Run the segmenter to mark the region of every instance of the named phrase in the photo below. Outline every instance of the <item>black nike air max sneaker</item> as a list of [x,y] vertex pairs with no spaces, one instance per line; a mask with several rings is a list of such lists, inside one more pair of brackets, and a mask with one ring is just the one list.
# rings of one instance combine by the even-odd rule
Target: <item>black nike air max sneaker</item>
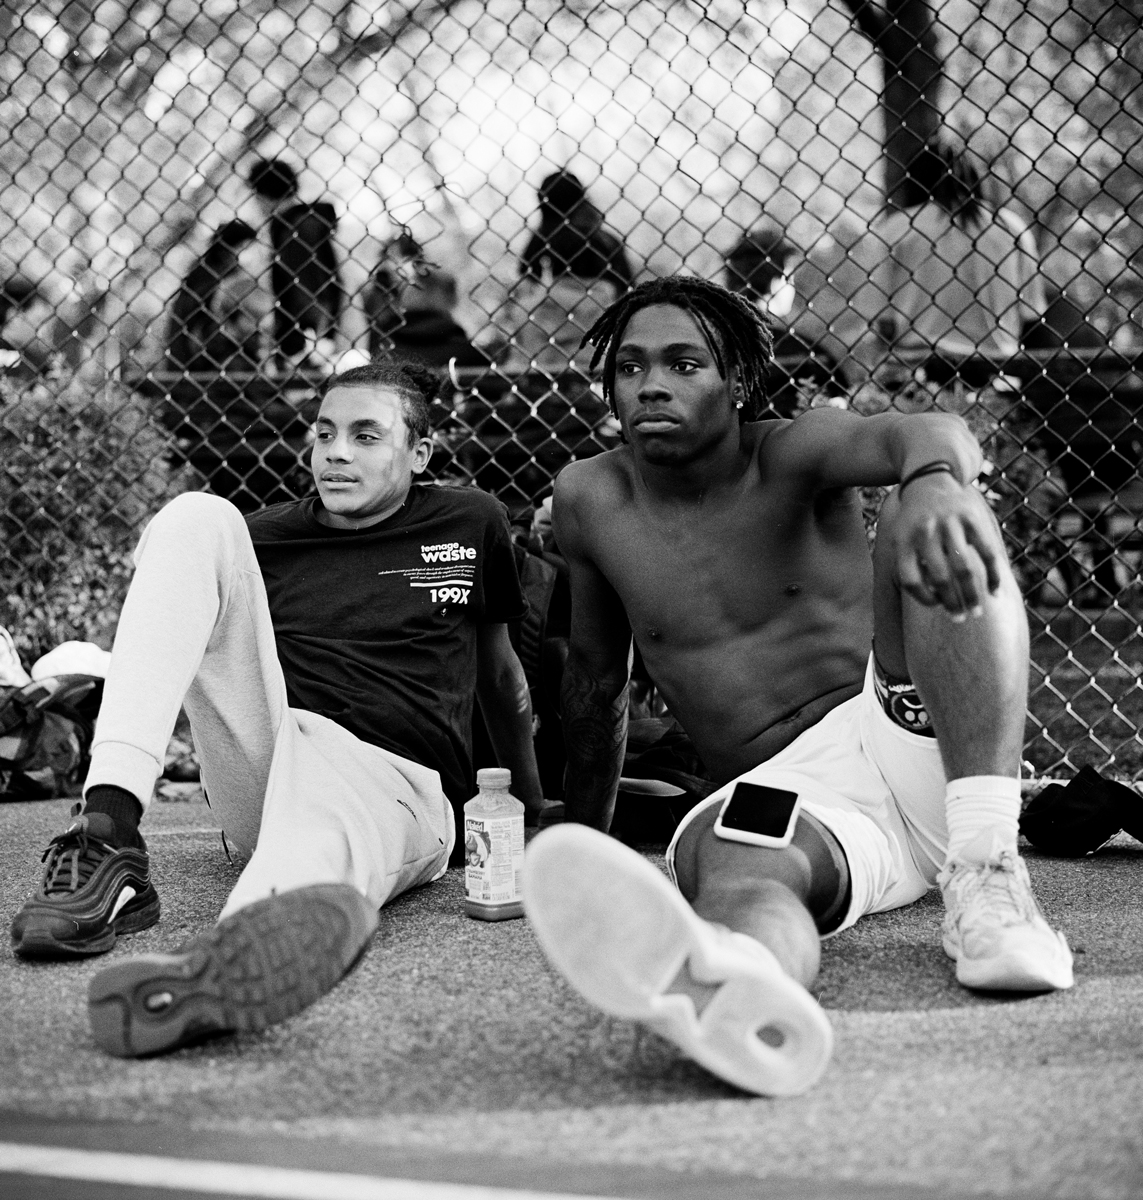
[[96,1044],[117,1057],[140,1057],[162,1053],[221,1034],[259,1031],[302,1010],[333,989],[361,958],[378,924],[378,912],[356,889],[344,884],[319,884],[276,894],[245,907],[171,954],[147,954],[110,964],[92,978],[88,998],[90,1024]]
[[21,908],[10,927],[13,952],[26,959],[69,959],[101,954],[113,948],[118,935],[136,932],[154,925],[160,917],[160,899],[150,879],[148,854],[144,848],[120,848],[111,843],[115,828],[111,818],[101,813],[78,816],[70,826],[50,842],[42,857],[46,867],[38,889]]

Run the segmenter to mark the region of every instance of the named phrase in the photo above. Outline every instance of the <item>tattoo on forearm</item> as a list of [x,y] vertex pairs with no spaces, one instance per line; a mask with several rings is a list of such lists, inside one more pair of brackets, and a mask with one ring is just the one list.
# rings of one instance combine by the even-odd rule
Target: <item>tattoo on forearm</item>
[[565,801],[569,818],[605,829],[609,826],[614,807],[614,798],[621,772],[627,731],[628,689],[626,684],[617,696],[611,697],[607,688],[572,657],[568,661],[561,690],[562,718],[568,761]]

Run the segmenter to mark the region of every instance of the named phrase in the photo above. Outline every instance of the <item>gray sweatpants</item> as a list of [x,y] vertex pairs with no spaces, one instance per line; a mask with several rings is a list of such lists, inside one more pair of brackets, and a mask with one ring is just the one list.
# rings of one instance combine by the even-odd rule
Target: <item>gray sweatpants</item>
[[288,706],[263,580],[244,518],[230,502],[202,493],[186,493],[168,504],[146,527],[135,554],[136,571],[120,616],[85,788],[110,783],[130,790],[147,810],[180,707],[185,705],[210,804],[232,844],[250,858],[223,911],[222,917],[269,894],[316,883],[341,882],[352,885],[379,907],[404,890],[442,876],[454,841],[453,816],[437,772],[363,741],[328,718]]

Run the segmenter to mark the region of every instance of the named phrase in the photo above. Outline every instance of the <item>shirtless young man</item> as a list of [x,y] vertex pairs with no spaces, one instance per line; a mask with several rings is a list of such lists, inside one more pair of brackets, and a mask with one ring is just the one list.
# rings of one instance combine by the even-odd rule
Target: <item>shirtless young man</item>
[[[909,904],[938,882],[946,905],[942,942],[964,986],[1042,992],[1072,985],[1071,951],[1040,915],[1016,849],[1028,658],[1026,614],[994,519],[973,482],[981,466],[980,449],[961,419],[946,414],[861,416],[824,407],[790,420],[759,421],[771,342],[764,323],[747,301],[700,279],[674,278],[641,285],[613,307],[588,335],[604,360],[604,384],[628,444],[566,468],[557,481],[553,510],[556,539],[572,570],[572,632],[562,700],[569,761],[566,803],[570,824],[539,834],[525,857],[525,904],[540,941],[554,963],[589,1000],[613,1014],[643,1020],[717,1075],[748,1090],[775,1096],[803,1091],[822,1074],[832,1049],[830,1023],[807,990],[819,969],[819,938],[849,927],[863,915]],[[623,756],[632,636],[667,704],[722,788],[687,814],[667,852],[674,889],[649,863],[604,834],[610,823]],[[796,792],[803,803],[791,845],[777,850],[723,839],[714,824],[735,780]],[[856,486],[891,484],[871,560]]]
[[48,846],[43,882],[12,921],[14,953],[36,959],[83,958],[112,950],[118,937],[158,922],[160,904],[140,828],[180,706],[185,704],[212,810],[238,853],[249,858],[215,926],[171,953],[121,958],[92,977],[88,1008],[95,1042],[114,1055],[137,1056],[171,1050],[209,1034],[259,1030],[300,1010],[334,987],[366,950],[382,905],[403,892],[444,876],[456,838],[456,811],[473,792],[471,730],[474,697],[479,701],[498,761],[513,771],[514,791],[534,815],[542,805],[527,684],[506,625],[525,614],[505,506],[479,490],[415,486],[431,455],[429,395],[435,383],[423,368],[377,361],[331,378],[318,412],[311,465],[318,496],[269,507],[246,518],[226,500],[196,492],[177,497],[149,523],[135,556],[136,571],[121,614],[85,788],[85,812]]

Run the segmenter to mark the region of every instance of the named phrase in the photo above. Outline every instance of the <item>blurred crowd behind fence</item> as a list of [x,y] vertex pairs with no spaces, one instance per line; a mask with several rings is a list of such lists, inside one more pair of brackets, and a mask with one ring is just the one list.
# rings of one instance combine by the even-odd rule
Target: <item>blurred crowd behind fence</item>
[[989,465],[985,479],[1032,613],[1034,661],[1026,759],[1035,773],[1066,774],[1088,761],[1131,779],[1143,776],[1143,586],[1143,427],[1143,34],[1136,0],[568,0],[9,0],[0,11],[0,487],[3,495],[0,616],[29,660],[65,637],[110,638],[141,525],[170,494],[205,485],[246,507],[306,493],[305,456],[316,389],[332,365],[391,349],[442,368],[432,475],[496,491],[525,526],[563,463],[617,444],[618,433],[578,344],[585,327],[630,282],[683,270],[728,283],[769,312],[778,343],[771,406],[785,416],[811,405],[962,413],[981,439]]

